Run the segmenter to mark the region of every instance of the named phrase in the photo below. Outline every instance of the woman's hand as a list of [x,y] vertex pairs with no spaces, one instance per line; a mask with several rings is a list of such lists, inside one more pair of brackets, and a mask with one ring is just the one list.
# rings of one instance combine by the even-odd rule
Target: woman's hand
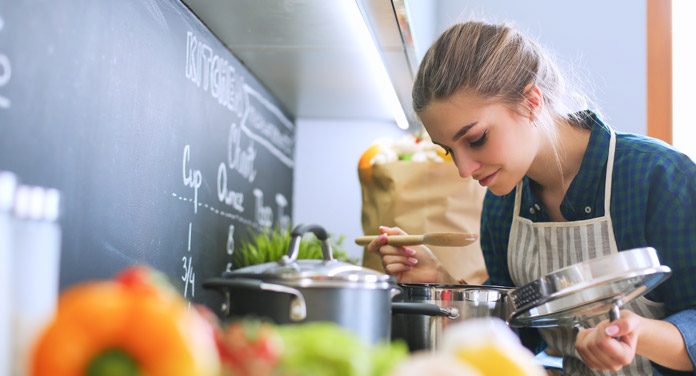
[[576,348],[587,366],[592,369],[617,371],[632,362],[635,356],[638,342],[641,332],[642,317],[628,310],[622,310],[620,318],[612,322],[606,320],[599,323],[596,327],[588,329],[581,329],[576,338]]
[[450,284],[456,282],[446,271],[441,264],[428,248],[424,246],[397,247],[386,244],[388,235],[407,235],[404,231],[397,227],[391,227],[380,226],[379,230],[381,234],[378,238],[369,243],[367,247],[368,251],[381,254],[382,265],[387,274],[394,275],[399,283],[446,283]]

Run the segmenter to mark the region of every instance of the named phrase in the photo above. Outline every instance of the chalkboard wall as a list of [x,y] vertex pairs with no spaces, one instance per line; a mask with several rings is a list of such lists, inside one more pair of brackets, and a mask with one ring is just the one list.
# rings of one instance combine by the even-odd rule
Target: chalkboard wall
[[230,268],[230,255],[248,230],[290,223],[295,127],[280,108],[279,104],[189,10],[177,0],[68,0],[64,1],[0,0],[0,169],[15,172],[23,183],[58,188],[63,194],[61,288],[87,279],[107,278],[126,266],[143,262],[165,272],[187,299],[217,308],[222,300],[216,293],[201,289],[202,282]]

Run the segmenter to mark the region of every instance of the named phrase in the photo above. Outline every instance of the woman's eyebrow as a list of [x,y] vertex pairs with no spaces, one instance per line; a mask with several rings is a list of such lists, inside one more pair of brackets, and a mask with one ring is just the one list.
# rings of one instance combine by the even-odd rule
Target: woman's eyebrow
[[454,142],[456,141],[467,133],[471,128],[477,124],[477,122],[474,122],[467,125],[466,125],[461,128],[453,135],[452,140]]

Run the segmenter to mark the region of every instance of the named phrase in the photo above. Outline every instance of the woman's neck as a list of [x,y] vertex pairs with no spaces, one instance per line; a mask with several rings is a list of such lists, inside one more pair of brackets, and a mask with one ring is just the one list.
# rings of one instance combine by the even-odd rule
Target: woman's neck
[[580,127],[573,126],[564,119],[557,119],[554,124],[556,132],[555,138],[542,135],[539,151],[526,175],[536,182],[542,191],[555,192],[563,195],[578,172],[588,145],[591,131]]

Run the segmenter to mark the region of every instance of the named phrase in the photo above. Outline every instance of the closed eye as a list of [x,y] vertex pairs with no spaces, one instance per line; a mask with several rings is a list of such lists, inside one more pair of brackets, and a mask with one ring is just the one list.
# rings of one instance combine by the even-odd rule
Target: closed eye
[[485,143],[487,139],[487,136],[488,130],[487,130],[483,132],[483,133],[479,138],[474,141],[470,142],[470,146],[473,148],[477,148],[482,147]]

